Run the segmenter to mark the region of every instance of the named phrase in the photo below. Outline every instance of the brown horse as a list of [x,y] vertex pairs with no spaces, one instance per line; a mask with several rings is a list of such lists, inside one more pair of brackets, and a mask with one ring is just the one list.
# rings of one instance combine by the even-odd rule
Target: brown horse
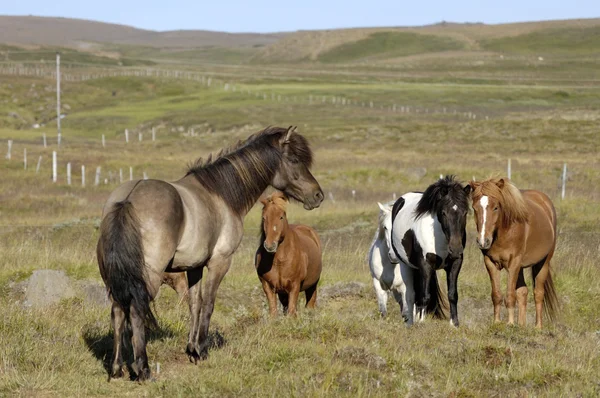
[[534,294],[536,309],[536,328],[542,328],[542,308],[551,321],[558,310],[558,301],[550,270],[550,261],[555,250],[557,234],[556,227],[556,212],[550,199],[544,193],[533,190],[519,190],[507,179],[490,179],[482,182],[471,181],[472,193],[471,195],[478,234],[477,243],[483,253],[485,265],[491,279],[495,321],[500,322],[500,305],[502,301],[502,294],[500,290],[500,269],[505,268],[508,272],[508,282],[506,304],[508,311],[508,324],[514,324],[514,314],[515,302],[518,301],[519,309],[518,323],[523,327],[526,322],[526,309],[528,289],[524,279],[523,268],[532,267]]
[[322,268],[321,244],[317,233],[310,227],[303,225],[288,224],[286,213],[288,201],[284,194],[276,192],[265,199],[260,199],[263,204],[260,245],[255,256],[255,266],[268,301],[271,316],[277,316],[277,306],[275,294],[277,293],[285,313],[295,316],[299,293],[304,290],[306,297],[306,307],[314,309],[317,295],[316,291]]
[[[114,330],[114,346],[110,377],[122,377],[122,339],[125,322],[131,323],[134,360],[132,367],[140,381],[150,377],[146,348],[145,323],[156,324],[149,303],[157,294],[165,272],[186,272],[191,325],[186,352],[192,362],[208,356],[208,330],[218,288],[231,263],[231,259],[242,239],[244,217],[267,187],[273,186],[301,202],[309,210],[319,206],[323,199],[323,193],[318,183],[309,171],[312,161],[312,153],[305,138],[291,129],[272,127],[252,136],[247,140],[205,162],[199,160],[182,179],[175,182],[152,180],[131,181],[122,185],[111,194],[104,208],[97,251],[100,272],[112,300],[112,322]],[[203,288],[201,282],[204,268],[207,272]]]

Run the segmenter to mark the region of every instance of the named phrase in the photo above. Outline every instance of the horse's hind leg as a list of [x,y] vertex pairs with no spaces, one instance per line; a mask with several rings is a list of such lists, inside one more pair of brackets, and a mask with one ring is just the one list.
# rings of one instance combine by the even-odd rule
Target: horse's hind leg
[[316,304],[317,296],[317,288],[318,280],[314,285],[305,290],[306,302],[306,308],[315,308]]
[[111,370],[109,378],[119,378],[123,376],[123,372],[122,368],[123,362],[122,358],[123,336],[124,327],[126,319],[125,314],[121,307],[116,302],[112,302],[111,319],[114,332],[114,339]]
[[528,288],[525,282],[524,275],[524,270],[521,268],[518,275],[516,289],[517,299],[519,310],[518,318],[518,322],[520,326],[526,326],[526,310],[527,302]]
[[399,304],[402,316],[405,321],[407,320],[408,316],[406,298],[405,300],[406,294],[406,289],[397,288],[393,288],[392,291],[395,301]]
[[532,267],[532,274],[534,281],[534,297],[536,309],[536,328],[540,329],[542,328],[542,324],[543,312],[542,314],[545,291],[545,284],[548,277],[549,271],[550,260],[551,254],[544,259],[544,260],[537,264]]
[[150,372],[147,355],[146,348],[145,320],[136,310],[132,304],[130,307],[130,320],[132,328],[132,342],[134,354],[134,362],[131,366],[137,375],[139,381],[142,381],[150,379]]
[[377,278],[373,277],[373,284],[374,288],[377,298],[380,315],[385,318],[387,315],[387,308],[388,292],[383,289],[380,282]]
[[278,293],[278,297],[281,304],[282,304],[283,310],[284,315],[287,315],[289,306],[289,294],[287,293]]

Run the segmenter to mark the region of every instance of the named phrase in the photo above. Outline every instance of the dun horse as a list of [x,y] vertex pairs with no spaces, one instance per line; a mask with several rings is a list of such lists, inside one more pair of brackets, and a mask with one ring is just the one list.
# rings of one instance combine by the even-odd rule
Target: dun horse
[[558,301],[550,270],[550,261],[554,253],[556,242],[556,213],[552,202],[544,193],[533,190],[518,190],[510,181],[503,179],[490,179],[482,182],[470,182],[473,189],[471,194],[477,229],[477,243],[484,256],[484,262],[490,277],[492,288],[492,299],[494,307],[494,321],[500,322],[500,307],[502,300],[502,294],[500,290],[500,270],[504,268],[508,273],[506,305],[508,309],[508,324],[514,324],[514,310],[516,300],[519,306],[518,323],[523,326],[526,322],[526,309],[528,289],[524,279],[523,268],[532,267],[536,313],[536,328],[542,328],[542,308],[552,321],[558,309]]
[[[175,182],[152,180],[133,181],[123,184],[111,194],[104,208],[97,251],[100,272],[112,300],[112,323],[114,330],[114,346],[110,377],[122,377],[122,339],[125,322],[131,323],[134,360],[132,367],[140,381],[151,377],[146,351],[145,323],[157,325],[149,303],[157,294],[165,272],[186,272],[189,288],[190,330],[186,351],[191,361],[207,358],[208,352],[207,336],[217,290],[230,265],[232,257],[242,239],[244,217],[267,187],[271,185],[304,204],[305,208],[309,210],[319,206],[323,199],[322,189],[309,171],[312,161],[312,153],[305,138],[291,129],[272,127],[252,136],[235,147],[220,153],[213,160],[211,155],[206,162],[198,161],[183,178]],[[205,268],[206,273],[203,289],[200,284]]]
[[262,216],[260,245],[256,253],[255,266],[267,298],[271,316],[277,316],[277,303],[275,295],[277,294],[283,307],[284,312],[295,316],[299,293],[304,290],[306,297],[306,307],[311,308],[315,307],[317,295],[316,291],[322,268],[321,244],[317,233],[311,228],[305,225],[288,224],[286,213],[288,199],[281,193],[277,192],[264,199],[260,199],[263,205]]

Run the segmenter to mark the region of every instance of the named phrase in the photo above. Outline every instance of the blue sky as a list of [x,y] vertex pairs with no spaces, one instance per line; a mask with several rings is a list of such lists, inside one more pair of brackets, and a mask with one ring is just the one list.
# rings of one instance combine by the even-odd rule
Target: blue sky
[[138,0],[105,0],[101,1],[69,0],[2,0],[0,4],[0,15],[27,15],[72,17],[124,24],[151,30],[201,29],[235,32],[268,32],[349,27],[384,26],[415,26],[434,23],[441,21],[498,23],[555,19],[588,18],[600,17],[600,0],[431,0],[427,1],[379,0],[364,1],[346,0],[305,0],[295,1],[251,0],[247,1],[201,0],[142,1]]

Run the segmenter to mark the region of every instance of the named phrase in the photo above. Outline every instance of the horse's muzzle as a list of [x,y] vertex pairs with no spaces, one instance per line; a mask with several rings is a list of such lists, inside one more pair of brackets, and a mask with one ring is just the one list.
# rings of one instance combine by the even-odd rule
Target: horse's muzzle
[[318,208],[322,202],[324,198],[324,194],[320,188],[313,196],[312,198],[308,198],[304,201],[303,206],[306,210],[311,210],[315,208]]
[[278,243],[276,242],[275,241],[272,245],[268,245],[266,241],[263,244],[264,247],[266,251],[270,253],[274,253],[276,252],[278,247]]
[[490,238],[485,238],[483,241],[483,243],[480,239],[476,239],[478,247],[482,250],[487,250],[491,247],[492,241]]

